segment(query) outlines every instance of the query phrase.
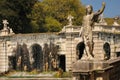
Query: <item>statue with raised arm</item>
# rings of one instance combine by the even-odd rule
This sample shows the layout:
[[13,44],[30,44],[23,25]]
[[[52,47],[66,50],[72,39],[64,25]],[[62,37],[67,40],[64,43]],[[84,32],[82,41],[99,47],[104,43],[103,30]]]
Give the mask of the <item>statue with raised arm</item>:
[[102,6],[102,8],[95,13],[94,11],[93,13],[93,7],[90,5],[89,4],[86,8],[86,14],[83,18],[83,22],[81,30],[82,29],[81,31],[83,31],[79,33],[82,33],[80,35],[82,36],[85,46],[84,54],[85,53],[84,55],[83,53],[83,58],[85,54],[88,58],[89,59],[93,59],[94,55],[93,54],[94,43],[93,42],[92,30],[94,26],[94,23],[97,22],[100,15],[101,14],[102,14],[105,8],[105,4],[103,1]]

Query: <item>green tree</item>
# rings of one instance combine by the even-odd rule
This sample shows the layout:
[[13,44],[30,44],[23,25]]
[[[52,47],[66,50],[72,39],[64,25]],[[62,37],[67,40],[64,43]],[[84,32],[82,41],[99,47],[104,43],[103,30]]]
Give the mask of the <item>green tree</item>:
[[49,33],[50,32],[57,32],[61,30],[61,23],[57,21],[57,20],[52,17],[46,17],[45,20],[45,25]]
[[[68,21],[66,20],[69,14],[73,16],[74,16],[74,20],[73,24],[76,25],[81,25],[82,17],[85,12],[84,6],[81,4],[80,0],[44,0],[40,1],[36,0],[0,0],[0,10],[1,8],[0,15],[0,21],[2,24],[2,19],[6,19],[8,20],[10,24],[9,25],[13,30],[16,33],[21,33],[38,32],[55,32],[60,31],[62,27],[68,23]],[[3,25],[0,25],[0,27],[1,29]]]
[[28,17],[31,19],[32,31],[35,32],[47,32],[47,30],[45,26],[44,28],[45,20],[45,13],[43,9],[43,4],[41,2],[37,2],[33,7],[31,13],[31,15],[30,13]]
[[33,31],[34,32],[56,32],[60,31],[62,27],[66,25],[68,23],[67,19],[68,15],[70,15],[74,16],[74,25],[81,25],[82,21],[82,17],[85,12],[84,6],[83,6],[79,0],[44,0],[40,2],[37,2],[32,9],[32,11],[30,15],[28,16],[32,19],[31,23]]
[[49,16],[47,15],[51,16],[56,19],[63,24],[61,25],[63,26],[67,24],[67,20],[66,20],[68,16],[69,15],[75,16],[74,17],[74,25],[78,25],[81,24],[82,18],[82,17],[85,12],[84,6],[81,4],[80,0],[43,0],[43,2],[42,2],[44,5],[44,10],[47,16]]
[[0,24],[0,28],[1,30],[3,28],[2,20],[4,19],[8,19],[9,15],[10,16],[12,17],[13,15],[16,16],[16,13],[12,10],[6,5],[6,0],[0,0],[0,11],[1,9],[0,14],[0,23],[1,25],[2,24],[1,26]]
[[31,32],[32,29],[30,27],[30,20],[27,16],[31,11],[32,6],[36,3],[34,2],[37,2],[37,0],[26,0],[28,1],[24,0],[1,0],[0,3],[0,8],[1,10],[0,15],[1,19],[7,19],[9,21],[10,25],[8,26],[12,27],[13,31],[16,33],[24,33]]

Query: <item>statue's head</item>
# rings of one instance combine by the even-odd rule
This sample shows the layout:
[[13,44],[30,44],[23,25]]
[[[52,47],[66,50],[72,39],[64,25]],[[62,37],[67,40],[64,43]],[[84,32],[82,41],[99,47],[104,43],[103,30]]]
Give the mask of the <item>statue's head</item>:
[[91,5],[87,5],[86,8],[86,14],[91,14],[93,11],[93,7]]

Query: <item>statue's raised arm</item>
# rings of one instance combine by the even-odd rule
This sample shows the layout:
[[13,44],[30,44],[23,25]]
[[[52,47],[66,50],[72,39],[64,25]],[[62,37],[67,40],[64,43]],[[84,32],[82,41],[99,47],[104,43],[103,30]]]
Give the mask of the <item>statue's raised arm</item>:
[[102,3],[102,8],[96,12],[94,14],[92,20],[94,22],[98,22],[99,14],[100,16],[103,12],[105,8],[105,2]]
[[105,2],[102,3],[102,7],[99,11],[98,9],[98,12],[94,13],[95,16],[98,16],[103,13],[103,12],[105,8]]

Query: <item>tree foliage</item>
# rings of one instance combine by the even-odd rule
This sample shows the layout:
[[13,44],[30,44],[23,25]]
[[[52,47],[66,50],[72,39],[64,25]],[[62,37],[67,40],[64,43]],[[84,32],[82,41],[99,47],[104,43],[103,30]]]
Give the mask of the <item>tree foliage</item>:
[[[114,18],[105,18],[105,22],[106,21],[108,25],[113,25],[114,21]],[[119,23],[117,24],[120,24],[120,20],[116,21]]]
[[112,25],[114,21],[114,19],[110,18],[105,18],[105,22],[106,21],[108,25]]
[[45,14],[43,8],[43,4],[41,2],[37,2],[33,7],[31,12],[32,13],[27,16],[31,19],[32,31],[35,32],[40,32],[38,31],[43,32],[47,32],[47,30],[45,26],[44,28],[45,20]]
[[[80,0],[41,0],[43,1],[35,0],[0,0],[0,10],[1,8],[0,15],[0,22],[2,23],[3,18],[8,20],[10,24],[9,25],[13,30],[16,33],[21,33],[38,32],[56,32],[61,30],[62,26],[66,25],[68,21],[66,20],[68,15],[70,14],[70,15],[74,16],[74,25],[80,25],[82,20],[82,17],[85,12],[84,6],[81,4]],[[3,25],[0,25],[0,29],[1,29]]]
[[49,33],[50,32],[58,32],[61,28],[61,23],[52,17],[46,17],[45,22],[46,24],[45,25]]
[[82,17],[85,12],[84,10],[85,10],[83,5],[81,4],[79,0],[44,0],[35,4],[32,10],[32,12],[29,16],[32,20],[31,22],[33,26],[33,28],[37,33],[37,31],[42,32],[56,32],[60,31],[62,27],[68,23],[67,19],[68,15],[70,15],[74,16],[74,25],[79,25],[83,22],[80,21],[82,21]]
[[[36,0],[26,0],[28,1],[24,0],[0,0],[0,10],[1,8],[0,14],[0,18],[1,20],[0,21],[4,20],[2,19],[7,19],[9,21],[10,25],[8,26],[12,27],[12,28],[15,33],[22,33],[31,32],[32,29],[30,27],[30,20],[27,16],[31,11],[32,6],[35,4]],[[2,29],[2,26],[1,27]]]

